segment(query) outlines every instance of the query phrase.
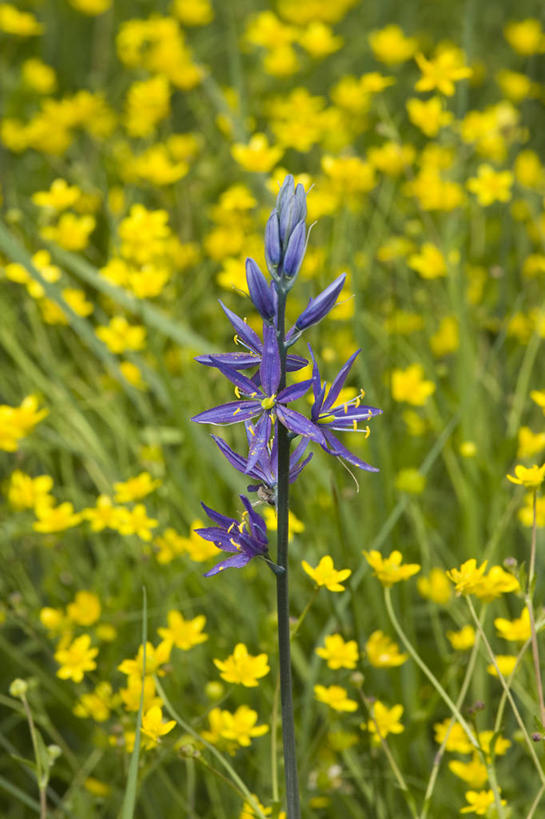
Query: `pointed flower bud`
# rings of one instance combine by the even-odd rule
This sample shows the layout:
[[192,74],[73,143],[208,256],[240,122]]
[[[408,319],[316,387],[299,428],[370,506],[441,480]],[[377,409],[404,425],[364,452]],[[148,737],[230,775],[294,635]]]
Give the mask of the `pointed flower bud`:
[[296,277],[302,262],[306,248],[306,233],[305,222],[301,221],[296,226],[291,234],[285,251],[282,269],[284,276],[291,278]]
[[251,258],[246,258],[246,276],[250,297],[254,305],[262,317],[267,321],[271,320],[276,314],[276,302],[274,294],[265,277],[256,262]]
[[301,313],[296,322],[296,326],[298,330],[303,330],[321,321],[333,307],[344,285],[346,278],[346,274],[344,273],[336,279],[315,298],[311,298],[305,310]]
[[268,268],[277,268],[280,263],[282,255],[282,248],[280,238],[279,220],[277,211],[273,210],[267,222],[265,230],[265,252]]

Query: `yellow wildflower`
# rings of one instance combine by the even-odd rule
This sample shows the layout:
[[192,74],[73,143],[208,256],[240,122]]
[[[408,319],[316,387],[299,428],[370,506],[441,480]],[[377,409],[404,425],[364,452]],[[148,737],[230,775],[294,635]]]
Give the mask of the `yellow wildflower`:
[[[127,684],[126,688],[121,688],[119,692],[121,700],[125,709],[130,712],[135,712],[139,711],[142,697],[142,675],[135,673],[128,675]],[[154,680],[152,676],[146,675],[143,681],[143,712],[156,705],[161,705],[161,699],[156,694],[156,688]]]
[[447,270],[446,261],[441,251],[433,243],[427,242],[422,245],[419,253],[412,254],[408,259],[407,263],[409,267],[418,272],[421,277],[425,279],[434,279],[440,277],[446,276]]
[[61,667],[57,670],[57,676],[63,679],[71,679],[77,683],[82,681],[85,672],[96,669],[96,663],[94,659],[98,653],[98,648],[91,648],[91,636],[84,634],[76,639],[65,648],[58,649],[54,656]]
[[445,718],[442,722],[433,724],[436,743],[440,745],[444,742],[448,731],[448,737],[445,747],[447,751],[455,752],[463,754],[468,754],[472,752],[473,746],[467,736],[465,731],[459,723],[455,721],[451,726],[451,718]]
[[[495,804],[495,798],[492,790],[484,791],[475,791],[471,790],[465,793],[465,798],[469,804],[464,807],[460,810],[460,813],[474,813],[480,816],[486,816],[489,812],[489,808]],[[506,801],[502,799],[500,804],[505,805]]]
[[53,533],[63,531],[78,525],[81,521],[82,517],[81,513],[75,513],[72,503],[65,502],[53,507],[48,501],[46,504],[37,506],[35,512],[37,519],[33,524],[33,530],[43,533]]
[[184,26],[199,26],[206,25],[212,22],[214,16],[212,6],[210,0],[174,0],[172,11]]
[[46,226],[40,231],[40,235],[47,240],[55,242],[61,247],[67,250],[74,251],[79,251],[83,250],[88,246],[89,238],[95,227],[96,223],[95,217],[89,215],[77,216],[71,213],[63,213],[60,217],[56,225]]
[[412,494],[418,494],[422,493],[426,485],[426,478],[418,469],[408,468],[407,469],[403,469],[398,472],[395,479],[395,486],[398,490]]
[[248,144],[240,143],[236,143],[232,146],[231,151],[233,157],[245,170],[253,172],[262,172],[267,173],[279,162],[284,152],[280,147],[270,146],[266,135],[262,133],[256,133],[250,139]]
[[421,596],[438,604],[444,605],[448,603],[452,596],[452,588],[449,582],[445,571],[437,567],[433,567],[428,576],[422,577],[417,580],[417,589]]
[[[495,662],[502,676],[509,677],[513,672],[517,664],[517,657],[513,655],[495,655]],[[487,672],[493,676],[497,677],[498,675],[496,667],[492,662],[486,668]]]
[[471,77],[473,70],[462,64],[461,56],[457,49],[448,48],[439,52],[435,58],[430,60],[426,59],[423,54],[417,52],[415,59],[421,71],[422,75],[415,85],[417,91],[437,91],[447,96],[452,96],[455,91],[455,82]]
[[456,351],[459,346],[459,328],[458,319],[454,316],[444,316],[441,320],[438,330],[430,337],[430,346],[434,356],[441,357]]
[[511,746],[511,741],[503,737],[499,736],[493,730],[487,730],[483,731],[480,731],[477,735],[479,745],[488,759],[490,757],[492,748],[495,755],[504,755]]
[[436,388],[434,382],[424,379],[424,370],[421,364],[412,364],[404,370],[400,369],[393,369],[391,384],[392,396],[395,401],[408,403],[414,406],[424,406],[429,396],[433,394]]
[[249,654],[245,643],[238,643],[235,647],[233,653],[223,661],[214,658],[213,662],[220,671],[221,678],[228,682],[240,684],[246,687],[256,687],[259,679],[267,675],[270,670],[268,663],[268,656],[264,653],[254,656]]
[[400,653],[397,643],[381,631],[376,629],[370,636],[365,645],[365,650],[369,661],[371,665],[377,668],[387,668],[400,666],[407,660],[408,656],[406,653]]
[[504,593],[516,591],[520,590],[520,584],[517,578],[512,574],[506,571],[500,566],[492,566],[487,575],[482,577],[475,587],[473,593],[484,602],[489,602],[499,597]]
[[313,579],[317,586],[324,586],[329,590],[335,592],[341,592],[346,589],[342,584],[352,573],[350,569],[337,570],[334,568],[333,559],[328,555],[322,557],[316,568],[311,567],[307,562],[303,560],[301,565],[306,573]]
[[327,176],[331,179],[337,189],[347,195],[366,193],[372,190],[376,185],[375,172],[373,166],[357,157],[336,157],[329,155],[324,155],[321,160],[322,168]]
[[[534,492],[528,492],[524,498],[524,506],[519,509],[518,517],[523,526],[532,528],[534,519]],[[545,497],[537,497],[535,507],[536,527],[541,528],[545,526]]]
[[144,541],[151,541],[152,537],[151,530],[158,526],[158,520],[154,519],[148,517],[146,507],[142,504],[138,504],[129,510],[125,508],[120,509],[118,513],[118,531],[123,535],[131,535],[135,534]]
[[[262,512],[267,528],[269,532],[277,531],[277,517],[274,507],[267,506]],[[294,513],[290,509],[288,523],[289,539],[295,534],[303,532],[305,528],[304,523],[297,518]]]
[[432,97],[427,100],[421,100],[417,98],[411,98],[407,100],[406,106],[410,121],[417,127],[427,136],[431,138],[437,136],[441,128],[449,124],[453,118],[453,114],[445,109],[443,101],[438,97]]
[[99,682],[92,692],[82,694],[78,701],[73,709],[73,713],[80,718],[91,718],[98,722],[105,722],[110,716],[111,710],[115,702],[111,684],[108,682]]
[[487,164],[480,164],[477,170],[477,177],[471,177],[467,183],[467,188],[477,196],[479,204],[485,207],[495,202],[506,202],[510,200],[511,196],[511,187],[513,183],[513,175],[511,171],[495,171],[491,165]]
[[202,632],[206,622],[206,617],[200,614],[191,620],[185,620],[182,614],[175,610],[170,610],[167,615],[168,628],[158,628],[158,633],[164,641],[169,641],[178,648],[184,650],[188,650],[194,646],[200,644],[208,639],[208,635]]
[[507,23],[504,29],[504,36],[511,47],[520,55],[527,56],[545,52],[545,34],[542,30],[540,20],[533,18],[528,18],[521,21],[514,21]]
[[494,623],[498,633],[498,636],[508,641],[515,642],[524,642],[530,638],[531,634],[530,618],[528,609],[525,607],[522,612],[520,617],[511,621],[505,618],[495,618]]
[[115,530],[119,527],[121,507],[114,507],[111,497],[104,495],[100,495],[97,499],[95,507],[86,508],[82,510],[82,517],[90,522],[92,531],[97,532],[103,531],[106,527]]
[[160,738],[168,733],[177,725],[175,720],[164,721],[160,705],[155,705],[143,714],[142,721],[143,747],[147,749],[153,748],[160,742]]
[[463,762],[459,760],[453,760],[447,765],[453,774],[467,783],[470,787],[479,788],[483,786],[487,781],[488,777],[488,773],[486,767],[480,759],[477,753],[474,753],[470,762]]
[[23,400],[19,407],[15,407],[4,404],[0,405],[0,450],[15,452],[21,439],[27,436],[42,419],[48,415],[48,409],[38,410],[38,398],[34,395],[30,395]]
[[154,491],[157,487],[161,485],[161,481],[157,479],[153,480],[149,472],[143,472],[135,477],[123,482],[114,483],[115,495],[115,501],[119,503],[128,503],[142,498]]
[[226,739],[235,741],[240,745],[247,748],[251,743],[251,739],[257,737],[264,735],[269,730],[269,726],[265,724],[261,725],[256,725],[258,717],[257,713],[246,705],[242,705],[232,714],[228,711],[222,711],[224,725],[221,732],[221,736]]
[[[155,648],[151,642],[146,642],[146,656],[145,675],[151,675],[156,673],[162,676],[165,671],[161,668],[169,659],[172,647],[172,641],[164,640]],[[128,676],[134,675],[142,678],[144,646],[140,645],[135,659],[128,659],[123,661],[118,667],[120,671]]]
[[78,11],[89,16],[97,16],[104,13],[111,7],[113,0],[69,0],[70,5]]
[[327,661],[328,667],[335,670],[342,668],[355,669],[359,654],[357,644],[354,640],[345,641],[340,634],[333,634],[325,637],[325,646],[316,648],[316,654]]
[[170,109],[170,87],[168,79],[163,75],[159,74],[149,79],[132,83],[128,91],[126,99],[126,128],[131,137],[144,137],[151,136],[154,132],[158,122],[168,116]]
[[146,327],[139,325],[130,325],[124,317],[115,315],[107,326],[100,326],[96,328],[95,332],[98,338],[103,341],[111,352],[119,354],[131,350],[135,351],[143,349],[146,343]]
[[396,705],[390,708],[384,705],[380,700],[376,700],[373,704],[371,710],[372,718],[369,719],[367,723],[363,723],[362,727],[366,728],[372,735],[372,741],[374,745],[379,745],[381,740],[386,738],[389,733],[398,734],[404,731],[404,727],[400,721],[404,709],[402,705]]
[[475,593],[475,591],[479,586],[486,570],[488,561],[484,561],[478,569],[476,559],[472,558],[462,564],[460,569],[453,568],[445,573],[454,584],[457,596]]
[[527,458],[542,452],[545,448],[545,432],[535,433],[527,426],[522,426],[518,432],[518,442],[517,457],[522,458]]
[[379,61],[389,65],[397,65],[411,58],[415,53],[417,49],[417,40],[412,37],[407,37],[402,30],[397,24],[390,24],[379,30],[372,31],[368,36],[369,43],[374,56]]
[[297,42],[313,57],[317,59],[325,57],[339,50],[343,44],[342,38],[334,35],[330,27],[321,21],[316,20],[309,23],[308,25],[297,38]]
[[52,182],[48,191],[38,191],[31,196],[32,200],[37,206],[54,210],[61,211],[74,206],[80,197],[82,192],[76,185],[71,186],[63,178],[57,178]]
[[0,3],[0,32],[23,37],[38,35],[43,32],[43,26],[31,13],[19,10],[16,6],[9,3]]
[[101,610],[100,600],[96,594],[92,592],[81,590],[76,593],[74,601],[69,604],[66,609],[68,618],[76,624],[84,626],[89,626],[93,624],[100,618]]
[[390,587],[397,582],[409,579],[412,576],[420,571],[420,565],[416,564],[408,564],[402,565],[403,556],[398,550],[394,550],[387,558],[384,558],[379,551],[375,550],[368,551],[364,550],[363,553],[368,563],[374,569],[374,574],[386,588]]
[[186,543],[188,539],[180,535],[173,528],[168,528],[159,536],[154,540],[153,544],[156,549],[156,559],[161,564],[165,564],[169,563],[176,557],[187,551]]
[[454,650],[459,651],[465,651],[473,647],[476,636],[475,629],[470,625],[466,625],[458,631],[447,631],[446,635]]
[[326,704],[334,710],[341,712],[353,712],[357,710],[358,706],[357,702],[349,698],[345,689],[341,686],[333,685],[326,687],[322,685],[315,685],[314,690],[316,698],[318,701]]
[[540,467],[534,465],[527,467],[520,465],[515,466],[515,476],[509,475],[506,476],[510,482],[523,486],[529,489],[535,489],[540,486],[545,478],[545,463]]
[[16,509],[29,509],[39,505],[45,505],[54,503],[53,498],[49,495],[53,486],[53,479],[48,475],[43,475],[33,478],[26,474],[20,470],[16,470],[11,474],[8,489],[8,502]]
[[369,148],[368,157],[370,163],[378,170],[392,177],[396,177],[407,171],[414,160],[416,152],[412,145],[403,144],[393,141],[389,141],[378,147]]

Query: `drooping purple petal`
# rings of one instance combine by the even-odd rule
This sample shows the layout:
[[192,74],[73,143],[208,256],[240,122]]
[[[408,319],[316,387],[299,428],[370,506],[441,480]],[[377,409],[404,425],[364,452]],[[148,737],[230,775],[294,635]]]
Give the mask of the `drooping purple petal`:
[[307,359],[297,355],[292,354],[288,354],[286,360],[286,372],[292,372],[297,371],[305,367],[308,363]]
[[263,348],[262,359],[260,367],[260,375],[262,388],[267,396],[271,396],[276,393],[280,379],[281,373],[280,357],[275,327],[265,324],[263,325]]
[[234,328],[236,333],[240,338],[248,347],[256,352],[260,352],[261,342],[256,332],[242,319],[227,307],[220,300],[219,302],[226,315]]
[[337,399],[346,379],[352,365],[354,361],[361,351],[362,350],[358,350],[353,353],[340,370],[333,382],[325,400],[323,403],[322,411],[327,411],[332,407]]
[[320,428],[300,413],[294,410],[289,409],[282,405],[277,405],[276,410],[278,418],[285,427],[290,431],[302,436],[310,438],[320,444],[325,444],[325,438]]
[[308,304],[296,321],[295,325],[299,330],[303,330],[321,321],[334,306],[343,287],[347,275],[343,273],[336,279],[316,297],[310,299]]
[[340,457],[355,466],[370,472],[379,472],[379,469],[370,465],[358,457],[344,446],[330,431],[326,430],[325,435],[328,444],[322,448],[330,454]]
[[247,459],[237,453],[220,437],[212,434],[211,436],[222,453],[233,467],[239,471],[244,472],[246,471]]
[[247,565],[247,564],[252,558],[251,556],[241,553],[236,553],[232,556],[219,562],[211,569],[204,574],[204,577],[209,577],[217,574],[228,568],[241,568]]
[[225,425],[247,420],[262,412],[261,402],[257,401],[250,401],[237,401],[231,402],[215,407],[193,416],[191,420],[198,423],[208,423],[220,425]]

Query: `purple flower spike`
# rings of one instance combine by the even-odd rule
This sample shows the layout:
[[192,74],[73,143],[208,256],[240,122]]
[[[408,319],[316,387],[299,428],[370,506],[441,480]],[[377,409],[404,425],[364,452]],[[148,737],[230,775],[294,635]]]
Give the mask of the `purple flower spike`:
[[343,273],[315,298],[311,298],[307,306],[297,319],[295,326],[301,331],[322,320],[334,306],[346,280],[346,274]]
[[259,267],[252,258],[246,258],[246,276],[250,297],[254,305],[264,320],[269,321],[275,317],[276,313],[276,301],[273,289],[269,285]]
[[[215,435],[211,435],[213,439],[222,453],[234,468],[259,482],[248,486],[248,491],[258,491],[261,486],[274,490],[277,483],[277,436],[274,436],[272,444],[267,444],[254,466],[248,466],[249,459],[237,453],[222,439]],[[290,456],[290,463],[289,482],[293,483],[314,455],[310,453],[305,459],[301,460],[308,446],[309,439],[304,437],[294,449]],[[255,433],[254,425],[247,423],[248,442],[250,446]]]
[[241,500],[245,507],[245,511],[240,522],[235,518],[231,518],[221,514],[202,503],[203,508],[209,517],[216,525],[198,529],[194,531],[203,538],[214,543],[221,550],[232,553],[232,556],[221,561],[203,576],[208,577],[216,574],[227,568],[240,568],[246,565],[253,558],[259,556],[266,556],[268,552],[268,542],[266,525],[263,519],[253,508],[250,502],[245,496],[241,495]]

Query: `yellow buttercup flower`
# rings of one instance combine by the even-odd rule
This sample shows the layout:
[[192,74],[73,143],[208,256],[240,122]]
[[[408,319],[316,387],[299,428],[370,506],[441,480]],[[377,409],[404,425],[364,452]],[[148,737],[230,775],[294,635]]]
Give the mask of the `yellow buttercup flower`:
[[412,364],[404,370],[395,368],[392,372],[391,383],[392,396],[395,401],[408,403],[414,406],[424,406],[430,396],[435,392],[436,386],[433,382],[424,378],[424,371],[421,364]]
[[367,657],[371,665],[377,668],[384,668],[397,667],[403,664],[408,658],[407,653],[400,653],[397,643],[381,631],[377,630],[371,634],[365,645],[365,649]]
[[[479,816],[486,816],[489,810],[495,803],[495,798],[492,790],[484,791],[473,791],[471,790],[465,793],[466,800],[469,804],[464,807],[459,812],[463,814],[468,813],[474,813]],[[500,804],[505,805],[506,801],[502,799]]]
[[453,648],[458,651],[465,651],[469,649],[474,645],[476,636],[475,630],[472,625],[467,625],[458,631],[447,631],[446,635]]
[[94,217],[89,215],[77,216],[71,213],[63,213],[56,224],[42,228],[40,234],[43,238],[56,243],[61,247],[67,250],[74,251],[80,251],[85,249],[89,242],[90,235],[94,230],[96,225],[96,221]]
[[421,71],[422,75],[415,85],[417,91],[437,91],[447,96],[452,96],[455,91],[455,82],[471,77],[473,72],[471,68],[463,65],[460,52],[456,49],[448,48],[439,52],[435,58],[428,60],[420,53],[416,54],[415,59]]
[[390,734],[399,734],[404,731],[404,727],[400,721],[404,709],[402,705],[396,705],[390,708],[384,705],[380,700],[376,700],[373,704],[371,709],[372,717],[368,722],[362,724],[362,728],[366,728],[372,734],[372,744],[377,745]]
[[425,279],[433,279],[446,276],[447,270],[446,261],[444,255],[433,243],[427,242],[422,245],[419,253],[412,254],[408,259],[407,263],[409,267],[418,272],[421,277]]
[[527,467],[520,465],[515,466],[515,476],[509,475],[506,476],[509,481],[515,484],[521,485],[529,489],[535,489],[540,486],[545,478],[545,463],[540,467],[534,465]]
[[76,639],[65,648],[60,648],[55,654],[55,659],[61,667],[57,670],[57,676],[63,679],[70,679],[77,683],[81,682],[86,671],[90,671],[96,668],[95,658],[98,653],[98,648],[91,648],[91,636],[84,634]]
[[475,589],[479,587],[487,567],[487,561],[484,561],[478,568],[476,559],[472,558],[462,564],[460,569],[453,568],[445,573],[455,585],[456,595],[463,595],[475,593]]
[[440,97],[435,96],[426,100],[422,100],[418,98],[409,98],[406,103],[406,106],[410,121],[424,133],[427,137],[436,137],[440,130],[453,120],[453,114],[445,108],[444,104]]
[[156,746],[160,741],[161,737],[167,734],[176,726],[176,720],[164,721],[160,705],[155,705],[143,714],[142,720],[143,748],[148,749]]
[[354,640],[345,641],[340,634],[333,634],[325,637],[325,643],[324,647],[319,647],[315,650],[317,655],[326,660],[328,667],[334,670],[342,668],[354,669],[358,660],[359,654],[357,644]]
[[280,147],[270,146],[266,135],[262,133],[256,133],[250,139],[248,144],[240,143],[236,143],[232,146],[231,151],[233,157],[246,171],[268,173],[280,160],[284,152]]
[[363,553],[368,563],[374,569],[374,574],[380,581],[387,588],[398,582],[406,580],[420,571],[420,565],[416,564],[408,564],[402,565],[403,556],[398,550],[394,550],[386,559],[376,550],[369,551],[364,550]]
[[135,477],[123,482],[114,483],[115,497],[115,501],[119,503],[128,503],[143,498],[152,492],[161,485],[161,481],[157,479],[152,479],[150,472],[143,472]]
[[444,570],[437,567],[433,567],[428,575],[418,578],[417,583],[417,589],[421,596],[438,604],[444,605],[448,603],[452,596],[452,588],[449,582],[447,575]]
[[30,395],[25,398],[19,407],[15,407],[4,404],[0,405],[0,450],[15,452],[18,448],[19,441],[27,436],[41,420],[47,416],[49,411],[45,409],[38,410],[38,396]]
[[368,36],[369,43],[374,56],[378,60],[388,65],[397,65],[411,58],[415,53],[417,49],[417,42],[416,38],[406,36],[398,24],[390,24],[379,30],[372,31]]
[[77,592],[73,601],[66,608],[68,618],[79,625],[85,626],[89,626],[93,624],[100,618],[101,610],[100,600],[96,594],[88,591],[83,590]]
[[50,493],[53,486],[53,480],[51,476],[47,475],[43,475],[33,478],[26,474],[20,470],[15,470],[11,475],[8,490],[8,499],[10,504],[16,509],[30,509],[40,505],[54,504],[54,500]]
[[250,655],[244,643],[238,643],[235,647],[233,653],[223,661],[214,658],[213,662],[220,671],[220,676],[227,682],[241,684],[246,687],[256,687],[259,679],[267,675],[270,670],[268,663],[268,656],[264,653],[254,656]]
[[504,29],[504,36],[511,47],[520,55],[527,56],[545,52],[545,34],[538,19],[532,18],[528,18],[521,21],[514,21],[507,23]]
[[513,620],[509,620],[505,618],[495,618],[494,623],[499,636],[508,641],[515,642],[524,642],[530,638],[531,632],[530,618],[528,608],[524,608],[520,617]]
[[339,592],[344,591],[345,587],[341,584],[353,573],[350,569],[337,570],[334,568],[333,559],[328,555],[322,557],[318,565],[314,568],[310,566],[304,559],[301,564],[304,570],[315,582],[319,587],[324,586],[330,591]]
[[72,503],[65,502],[53,507],[48,501],[46,504],[37,506],[35,512],[37,519],[33,524],[33,529],[38,532],[45,533],[54,533],[64,531],[77,525],[81,522],[82,518],[81,513],[75,513]]
[[511,187],[513,183],[513,176],[512,172],[508,170],[502,171],[495,171],[491,165],[487,164],[480,164],[477,170],[477,177],[471,177],[467,183],[467,188],[477,196],[479,204],[486,207],[496,202],[508,202],[511,198]]
[[206,622],[206,617],[203,615],[199,615],[190,620],[186,620],[181,613],[175,610],[170,610],[167,615],[168,628],[158,628],[158,633],[163,640],[169,641],[175,646],[183,650],[188,650],[197,645],[202,643],[208,639],[208,635],[202,632]]
[[[496,655],[495,658],[496,664],[501,674],[505,677],[509,677],[513,672],[517,664],[517,657],[513,655]],[[498,675],[496,667],[492,662],[487,667],[487,672],[491,675],[497,677]]]
[[42,208],[49,208],[53,210],[60,211],[74,206],[79,199],[82,193],[80,189],[75,185],[69,185],[65,179],[57,178],[51,184],[49,190],[45,191],[38,191],[32,195],[32,201],[38,206]]
[[445,746],[446,750],[463,754],[468,754],[472,752],[473,746],[469,740],[465,731],[459,723],[455,721],[451,726],[451,719],[446,717],[442,722],[434,724],[434,734],[436,743],[440,745],[444,742],[448,731],[448,738]]
[[322,685],[315,685],[314,690],[316,698],[318,701],[326,704],[334,710],[341,712],[352,712],[357,710],[358,706],[357,702],[349,698],[345,689],[341,686],[333,685],[326,687]]
[[480,788],[485,785],[488,779],[488,775],[487,768],[481,760],[477,753],[474,753],[470,762],[464,762],[460,760],[453,760],[448,763],[448,767],[453,774],[464,781],[469,786],[475,788]]

